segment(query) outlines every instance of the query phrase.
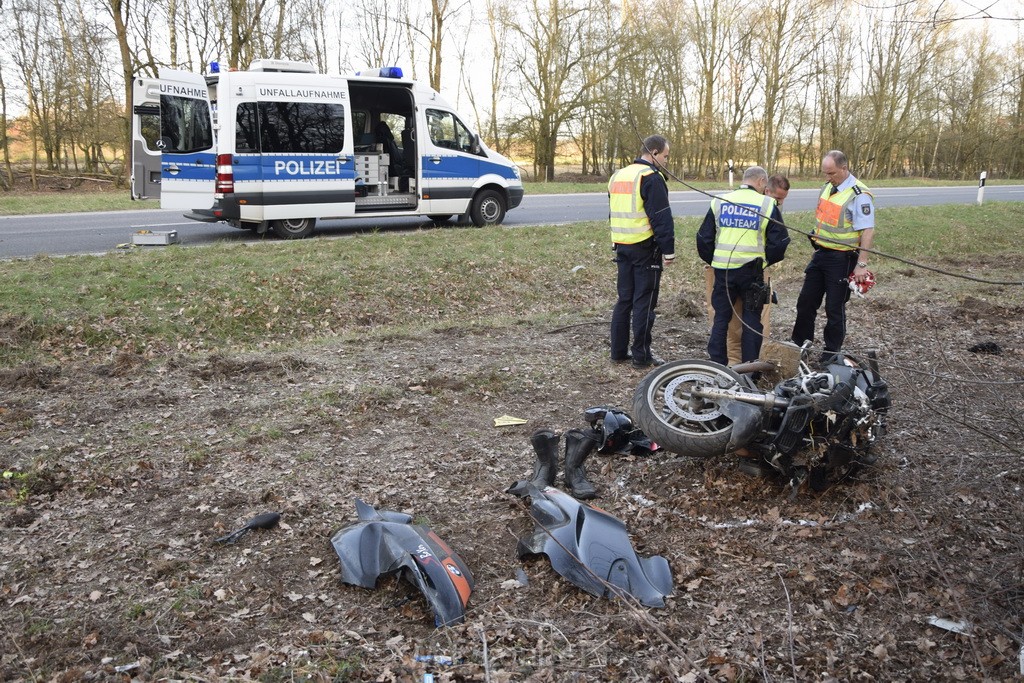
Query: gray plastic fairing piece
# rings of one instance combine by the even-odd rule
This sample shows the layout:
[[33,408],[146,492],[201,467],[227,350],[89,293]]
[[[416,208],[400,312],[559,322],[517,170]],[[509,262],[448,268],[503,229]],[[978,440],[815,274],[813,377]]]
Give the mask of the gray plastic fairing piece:
[[628,594],[647,607],[663,607],[667,596],[672,594],[672,579],[668,561],[662,556],[639,558],[631,544],[624,524],[616,518],[601,510],[583,503],[553,487],[540,489],[521,481],[507,491],[530,500],[530,514],[537,526],[534,534],[519,539],[518,552],[520,557],[539,554],[546,555],[557,573],[590,594],[600,597],[614,597]]
[[360,500],[355,500],[359,522],[338,531],[332,539],[332,544],[339,557],[343,582],[371,589],[375,588],[380,577],[399,573],[423,593],[433,612],[436,626],[442,626],[460,623],[464,620],[466,607],[474,585],[472,574],[460,557],[428,527],[413,524],[411,515],[390,511],[379,511]]
[[729,399],[719,401],[718,407],[721,412],[732,420],[732,429],[727,451],[731,452],[738,448],[746,445],[761,433],[764,420],[761,407]]

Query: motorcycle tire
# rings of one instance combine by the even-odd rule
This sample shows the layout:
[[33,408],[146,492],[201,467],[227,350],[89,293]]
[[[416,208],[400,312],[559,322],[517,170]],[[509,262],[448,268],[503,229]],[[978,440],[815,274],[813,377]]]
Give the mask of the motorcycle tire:
[[726,388],[748,388],[741,376],[729,368],[707,360],[681,360],[667,363],[654,369],[641,382],[635,391],[632,402],[633,417],[644,433],[664,449],[681,455],[695,457],[709,457],[725,454],[732,432],[732,421],[720,412],[716,404],[691,397],[689,388],[698,383],[711,383]]

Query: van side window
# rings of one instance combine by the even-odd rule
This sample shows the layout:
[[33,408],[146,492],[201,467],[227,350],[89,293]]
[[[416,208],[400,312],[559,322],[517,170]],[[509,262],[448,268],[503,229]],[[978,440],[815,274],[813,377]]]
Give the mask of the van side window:
[[162,95],[160,99],[161,115],[160,138],[160,148],[163,153],[188,153],[211,149],[214,145],[209,104],[206,100]]
[[253,102],[246,102],[238,105],[235,120],[235,151],[239,153],[254,153],[259,152],[259,134],[257,105]]
[[161,122],[160,117],[160,109],[157,106],[145,107],[146,111],[139,111],[144,107],[135,107],[139,117],[139,130],[148,150],[156,153],[160,153],[161,149],[158,145],[158,141],[160,137]]
[[353,110],[352,114],[353,134],[356,147],[364,147],[372,144],[372,140],[373,136],[371,131],[369,131],[367,123],[369,119],[368,112],[363,110]]
[[427,109],[426,114],[429,134],[432,141],[436,146],[471,153],[473,142],[473,136],[468,129],[453,113],[441,110]]
[[260,141],[262,153],[338,153],[343,149],[345,128],[344,108],[341,104],[294,102],[259,102]]

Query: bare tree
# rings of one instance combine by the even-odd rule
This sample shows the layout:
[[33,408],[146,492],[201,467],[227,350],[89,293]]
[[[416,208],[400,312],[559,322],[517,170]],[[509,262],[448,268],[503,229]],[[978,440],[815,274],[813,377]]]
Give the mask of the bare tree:
[[509,10],[507,4],[498,0],[487,0],[487,9],[488,27],[491,41],[492,53],[492,59],[490,73],[490,114],[491,138],[497,146],[500,139],[499,130],[498,106],[503,94],[504,74],[504,57],[507,48],[509,31],[507,17]]
[[[673,144],[672,162],[683,175],[697,172],[702,146],[697,122],[699,103],[697,79],[699,75],[693,67],[697,60],[696,47],[689,38],[694,29],[691,24],[693,17],[689,7],[672,0],[657,0],[653,8],[645,8],[644,15],[664,17],[658,24],[645,24],[636,41],[637,47],[657,65],[656,75],[662,91],[666,108],[664,125],[649,121],[648,130],[662,129]],[[623,68],[632,75],[619,79],[642,99],[655,96],[645,91],[644,84],[649,79],[645,77],[644,60],[637,62],[626,60]],[[635,146],[635,139],[624,147],[628,149]]]
[[699,111],[696,123],[699,149],[697,161],[698,172],[710,176],[721,166],[722,154],[721,146],[716,144],[716,86],[720,81],[728,60],[728,36],[738,12],[738,7],[734,0],[691,0],[692,14],[689,37],[695,46],[699,73],[697,81],[697,92],[699,99]]
[[230,42],[228,46],[228,64],[229,68],[237,69],[251,62],[254,57],[254,49],[267,0],[228,0],[227,6],[229,13],[229,30]]
[[441,91],[441,81],[444,40],[450,24],[460,12],[469,6],[469,0],[430,0],[429,9],[423,10],[418,7],[421,3],[417,2],[417,8],[410,7],[405,23],[409,40],[410,55],[415,63],[416,48],[415,43],[417,39],[425,44],[427,53],[428,75],[429,85],[437,91]]
[[617,67],[599,73],[585,70],[584,66],[609,54],[616,55],[617,36],[609,32],[606,26],[594,21],[594,12],[601,9],[602,0],[532,0],[524,10],[525,16],[518,16],[508,28],[521,40],[514,53],[513,67],[520,80],[520,98],[529,111],[528,118],[533,121],[536,134],[534,140],[537,165],[544,170],[544,179],[553,180],[558,137],[564,123],[576,115],[581,108],[589,104],[595,86],[609,77]]
[[13,61],[18,70],[25,93],[25,103],[28,114],[29,132],[32,154],[32,164],[30,170],[30,181],[32,189],[38,189],[39,142],[40,137],[47,134],[45,127],[48,123],[44,98],[46,90],[40,82],[41,75],[47,71],[42,36],[46,33],[42,23],[42,8],[39,0],[20,0],[12,5],[12,23]]
[[938,86],[940,93],[938,102],[948,114],[948,128],[956,133],[946,138],[946,146],[936,143],[934,156],[947,171],[963,177],[977,173],[978,162],[986,169],[992,155],[983,153],[984,144],[994,139],[994,122],[990,115],[995,109],[996,87],[1000,73],[997,68],[1001,61],[987,32],[968,34],[958,50],[945,61],[951,69]]
[[4,77],[4,63],[0,54],[0,149],[2,153],[4,172],[0,177],[0,188],[7,190],[12,189],[14,182],[13,171],[10,154],[10,139],[8,133],[9,121],[8,116],[7,89]]
[[751,66],[763,94],[761,125],[762,129],[760,162],[768,168],[773,168],[777,165],[787,121],[791,115],[790,102],[795,89],[810,76],[817,67],[811,58],[817,45],[826,34],[815,27],[815,17],[827,9],[832,0],[771,0],[760,8],[754,25]]
[[1013,47],[1013,58],[1009,60],[1010,68],[1007,74],[1006,86],[1009,92],[1010,112],[1008,117],[1009,125],[1006,135],[1006,148],[1009,152],[1009,157],[1007,161],[1007,174],[1011,177],[1018,177],[1024,170],[1024,35],[1018,37]]
[[[578,120],[569,123],[579,126],[578,144],[581,149],[581,173],[609,175],[618,167],[633,160],[642,138],[653,133],[667,134],[677,150],[683,149],[669,132],[665,110],[666,96],[665,79],[659,58],[672,50],[663,43],[672,30],[661,21],[648,21],[647,17],[660,15],[654,0],[631,0],[624,3],[618,13],[611,7],[607,8],[602,30],[610,36],[615,35],[614,44],[583,65],[584,79],[593,83],[586,103],[581,108]],[[598,78],[603,72],[608,78]]]
[[173,68],[178,68],[179,61],[178,54],[177,29],[178,19],[178,4],[177,0],[167,0],[168,43],[170,55],[170,66]]
[[397,64],[403,51],[405,36],[403,29],[403,19],[408,13],[408,0],[402,0],[385,4],[372,0],[356,0],[355,9],[357,17],[359,54],[366,66],[383,66]]
[[724,80],[721,84],[722,133],[716,137],[724,138],[718,146],[722,153],[715,161],[718,167],[724,169],[729,158],[752,164],[764,163],[751,145],[740,145],[741,130],[743,140],[756,138],[756,131],[746,130],[747,124],[753,113],[753,98],[760,80],[753,76],[754,62],[752,43],[755,26],[741,18],[732,23],[726,37],[728,47],[725,68],[723,72]]
[[918,16],[926,8],[922,5],[904,5],[894,8],[895,20],[871,22],[872,26],[868,37],[866,58],[868,74],[865,90],[865,115],[869,118],[859,124],[864,133],[859,143],[863,148],[854,151],[851,160],[865,168],[872,162],[871,175],[889,175],[899,162],[901,142],[909,137],[915,124],[914,108],[928,85],[924,80],[929,63],[938,57],[943,46],[949,45],[949,24],[941,24],[936,28],[929,24],[907,20]]
[[[34,154],[33,168],[107,169],[109,148],[129,149],[127,104],[135,76],[155,76],[165,66],[203,72],[208,62],[223,56],[226,67],[246,68],[256,58],[276,57],[314,62],[323,72],[336,57],[339,71],[349,71],[349,58],[372,66],[407,60],[411,77],[424,67],[430,84],[439,90],[453,54],[458,58],[459,99],[467,99],[480,129],[497,149],[508,150],[514,137],[533,144],[534,163],[545,178],[553,178],[558,146],[573,147],[582,173],[607,173],[634,154],[638,136],[661,131],[673,141],[673,163],[685,173],[717,177],[727,157],[816,173],[822,149],[843,147],[862,176],[908,173],[972,174],[982,167],[1024,173],[1024,46],[1019,38],[1011,50],[981,33],[967,35],[966,20],[980,27],[996,20],[985,11],[956,15],[963,7],[939,0],[866,3],[855,0],[767,0],[754,8],[734,0],[487,0],[476,15],[468,0],[353,0],[348,4],[318,0],[234,0],[224,3],[184,0],[131,3],[127,0],[0,0],[6,40],[0,47],[0,124],[24,108],[24,134]],[[10,143],[5,125],[0,135],[10,185]],[[490,73],[480,77],[466,65],[489,57]],[[118,139],[112,138],[110,121],[118,107],[122,125]],[[109,68],[107,52],[115,44],[120,68]],[[351,45],[334,34],[345,31],[357,37]]]
[[845,12],[837,12],[828,24],[823,20],[818,29],[826,34],[824,40],[816,44],[813,58],[816,63],[828,65],[828,68],[818,70],[813,75],[815,85],[813,103],[817,105],[818,115],[817,119],[818,138],[820,149],[841,149],[848,150],[855,137],[850,134],[854,97],[854,81],[860,77],[856,62],[851,56],[855,51],[855,41],[851,18]]

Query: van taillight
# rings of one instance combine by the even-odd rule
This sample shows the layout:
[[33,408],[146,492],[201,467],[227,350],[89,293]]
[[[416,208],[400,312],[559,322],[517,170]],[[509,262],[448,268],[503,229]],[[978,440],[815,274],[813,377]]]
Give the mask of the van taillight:
[[234,185],[232,163],[232,154],[219,154],[217,158],[216,183],[215,188],[215,192],[226,194],[234,192]]

